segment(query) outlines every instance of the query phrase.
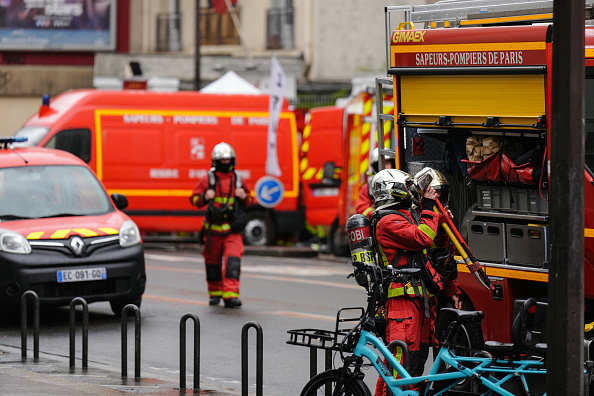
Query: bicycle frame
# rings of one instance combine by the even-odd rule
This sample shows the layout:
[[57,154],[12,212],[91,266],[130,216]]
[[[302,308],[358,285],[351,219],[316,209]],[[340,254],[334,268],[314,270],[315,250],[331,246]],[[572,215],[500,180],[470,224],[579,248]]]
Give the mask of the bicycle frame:
[[[387,387],[395,396],[402,395],[418,395],[417,391],[403,390],[403,386],[427,382],[436,382],[452,380],[451,384],[440,391],[432,394],[438,396],[452,388],[460,380],[474,377],[478,374],[496,373],[509,373],[499,380],[489,375],[480,375],[480,379],[483,385],[489,389],[485,394],[495,393],[506,396],[515,396],[514,394],[502,388],[502,385],[512,378],[519,376],[527,390],[528,386],[525,378],[525,374],[546,374],[546,369],[542,361],[532,360],[498,360],[488,357],[462,357],[456,356],[445,346],[441,347],[428,375],[412,377],[388,349],[381,340],[366,330],[361,330],[360,337],[353,352],[355,356],[367,358],[372,364],[385,382]],[[367,345],[372,344],[402,378],[396,379],[390,372],[378,354]],[[441,363],[445,363],[455,368],[455,371],[438,373]],[[469,363],[475,366],[472,368],[466,367]]]

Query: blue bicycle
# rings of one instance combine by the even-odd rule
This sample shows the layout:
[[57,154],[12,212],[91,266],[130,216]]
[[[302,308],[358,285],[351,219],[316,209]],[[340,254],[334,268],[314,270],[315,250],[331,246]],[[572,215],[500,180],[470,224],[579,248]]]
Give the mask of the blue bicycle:
[[[382,293],[386,291],[390,282],[400,282],[417,274],[418,269],[383,269],[375,265],[354,262],[357,282],[366,288],[368,296],[367,309],[357,308],[346,308],[338,312],[335,331],[304,329],[289,330],[289,344],[339,351],[343,363],[342,367],[328,370],[314,376],[304,387],[301,396],[329,395],[370,396],[370,392],[363,380],[365,375],[362,370],[365,357],[384,380],[390,392],[395,396],[438,395],[455,393],[453,389],[462,381],[469,380],[473,383],[472,395],[547,395],[544,389],[546,369],[545,360],[546,344],[535,344],[528,350],[526,341],[530,335],[529,323],[536,300],[528,299],[522,306],[512,326],[513,343],[506,343],[487,341],[484,350],[476,350],[461,356],[454,354],[459,347],[453,343],[456,334],[463,326],[482,321],[483,313],[479,311],[465,311],[442,307],[441,313],[454,317],[427,376],[412,377],[407,370],[408,348],[405,343],[396,341],[388,347],[373,332],[377,331],[375,317]],[[402,348],[404,358],[402,365],[389,350],[395,346]],[[344,319],[341,314],[355,309],[362,313],[360,317]],[[351,321],[357,321],[356,325],[348,330],[340,327]]]

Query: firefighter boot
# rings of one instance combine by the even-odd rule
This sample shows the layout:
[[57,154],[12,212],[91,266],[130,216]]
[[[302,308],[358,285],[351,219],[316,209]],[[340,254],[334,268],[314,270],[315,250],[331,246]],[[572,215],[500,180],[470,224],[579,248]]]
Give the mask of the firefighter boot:
[[219,304],[221,300],[221,296],[218,296],[214,295],[209,298],[209,304],[210,306],[214,306]]
[[237,298],[230,298],[224,300],[224,304],[226,308],[236,308],[241,306],[242,304],[241,300]]

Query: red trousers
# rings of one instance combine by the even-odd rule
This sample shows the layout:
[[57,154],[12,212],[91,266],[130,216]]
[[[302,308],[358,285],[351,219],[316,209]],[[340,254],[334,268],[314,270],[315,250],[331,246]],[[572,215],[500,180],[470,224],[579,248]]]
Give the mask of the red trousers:
[[[389,298],[385,304],[386,320],[386,342],[388,344],[394,340],[401,340],[408,344],[410,355],[408,372],[413,376],[417,376],[422,375],[424,367],[432,340],[432,334],[434,331],[434,320],[435,316],[434,307],[434,301],[429,300],[430,318],[425,317],[425,310],[423,298],[411,298],[407,296]],[[386,393],[385,383],[381,377],[379,377],[376,385],[375,396],[384,396]],[[398,347],[394,350],[396,359],[402,364],[403,362],[403,356],[400,348]]]
[[241,258],[244,251],[242,236],[240,233],[233,233],[223,236],[214,234],[211,234],[209,244],[203,248],[203,256],[205,261],[206,277],[209,296],[220,296],[224,299],[235,298],[239,298],[240,274]]

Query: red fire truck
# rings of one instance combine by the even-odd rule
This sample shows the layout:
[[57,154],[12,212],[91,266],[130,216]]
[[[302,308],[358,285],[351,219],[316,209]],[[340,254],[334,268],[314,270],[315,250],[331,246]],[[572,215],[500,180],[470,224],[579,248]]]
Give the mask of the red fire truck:
[[[383,150],[395,157],[397,166],[413,175],[427,165],[442,171],[450,182],[450,204],[457,226],[495,288],[492,292],[477,283],[464,264],[457,265],[464,309],[482,310],[485,314],[481,333],[470,335],[475,343],[484,340],[509,341],[515,306],[523,299],[535,297],[545,306],[547,295],[549,249],[548,176],[550,140],[552,41],[552,2],[521,2],[499,6],[497,2],[476,6],[474,1],[447,1],[413,8],[404,29],[393,29],[390,7],[386,8],[386,51],[389,79],[378,80],[378,88],[390,84],[394,94],[394,112],[397,126],[392,146]],[[586,86],[585,227],[585,254],[584,271],[586,324],[594,320],[594,151],[594,27],[586,27]],[[544,339],[546,326],[539,328]],[[550,9],[536,9],[547,5]]]

